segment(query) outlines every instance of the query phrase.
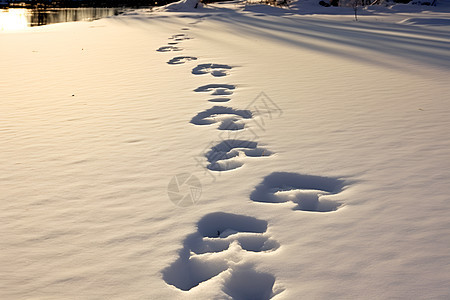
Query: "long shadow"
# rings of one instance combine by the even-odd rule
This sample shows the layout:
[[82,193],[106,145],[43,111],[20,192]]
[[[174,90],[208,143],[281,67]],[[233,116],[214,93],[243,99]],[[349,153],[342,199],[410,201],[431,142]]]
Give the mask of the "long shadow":
[[[227,26],[232,26],[242,34],[255,35],[260,35],[280,43],[286,43],[299,47],[352,59],[358,59],[362,61],[394,68],[400,68],[394,58],[400,58],[423,62],[435,66],[446,68],[450,68],[450,33],[428,27],[423,28],[419,26],[378,22],[373,24],[361,22],[349,22],[321,19],[302,18],[292,14],[275,18],[271,17],[263,18],[247,13],[229,12],[226,19],[216,16],[209,17],[220,22],[227,22]],[[391,61],[386,61],[386,54],[392,57]],[[382,55],[382,59],[378,58],[377,53]]]
[[[310,15],[311,11],[275,8],[260,10],[248,6],[243,12],[224,8],[211,8],[196,12],[187,12],[179,17],[191,18],[198,17],[217,22],[223,22],[225,26],[243,35],[259,35],[279,43],[287,43],[293,46],[372,64],[408,71],[416,71],[416,63],[418,62],[447,70],[450,66],[450,32],[439,28],[439,26],[420,26],[407,23],[393,23],[383,22],[381,17],[376,23],[365,22],[363,16],[359,22],[348,22],[340,20],[332,20],[332,15],[346,15],[351,18],[352,10],[339,9],[338,11],[328,10],[319,11],[324,15],[329,11],[330,19],[320,18],[303,18],[302,16]],[[131,23],[131,20],[140,21],[144,24],[152,23],[152,19],[156,20],[160,16],[130,16],[126,18],[113,18],[116,22]],[[361,15],[374,16],[402,12],[393,8],[389,12],[375,11],[361,11]],[[406,59],[415,63],[410,66],[396,62],[397,58]],[[176,23],[174,18],[166,18],[165,22]],[[446,12],[445,7],[439,12]],[[137,26],[137,21],[132,23]],[[146,26],[150,30],[152,26]]]

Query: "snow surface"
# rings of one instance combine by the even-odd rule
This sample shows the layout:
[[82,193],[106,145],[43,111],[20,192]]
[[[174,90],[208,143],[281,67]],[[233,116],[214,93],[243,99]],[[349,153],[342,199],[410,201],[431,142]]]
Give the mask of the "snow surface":
[[68,23],[0,33],[1,84],[0,204],[0,299],[345,299],[448,299],[450,295],[450,86],[450,50],[449,1],[438,1],[438,7],[410,5],[360,8],[359,22],[354,21],[352,8],[323,8],[311,2],[297,2],[290,10],[236,2],[210,5],[195,11],[178,3],[179,12],[141,10],[92,22]]

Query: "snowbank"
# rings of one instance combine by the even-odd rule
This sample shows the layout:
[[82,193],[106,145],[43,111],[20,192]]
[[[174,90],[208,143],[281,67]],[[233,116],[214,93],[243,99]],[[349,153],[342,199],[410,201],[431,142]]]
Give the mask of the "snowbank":
[[198,0],[182,0],[172,3],[171,3],[159,9],[162,11],[175,12],[192,12],[203,7],[203,4]]

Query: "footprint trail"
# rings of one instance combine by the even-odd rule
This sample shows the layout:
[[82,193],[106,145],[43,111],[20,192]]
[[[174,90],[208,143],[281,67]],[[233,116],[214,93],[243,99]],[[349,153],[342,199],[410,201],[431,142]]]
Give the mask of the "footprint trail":
[[[204,215],[197,223],[197,230],[185,238],[177,260],[161,271],[164,282],[182,291],[189,291],[205,282],[212,280],[221,285],[222,297],[230,297],[236,300],[258,299],[263,300],[271,299],[283,291],[275,285],[276,279],[273,274],[257,271],[253,264],[248,263],[248,257],[254,255],[265,255],[278,249],[281,245],[268,234],[268,222],[250,216],[220,212]],[[325,212],[337,210],[342,204],[328,199],[325,196],[339,193],[344,187],[344,182],[340,179],[281,172],[269,174],[255,189],[249,197],[255,202],[278,203],[291,201],[295,203],[294,210]],[[207,169],[214,171],[226,171],[241,168],[249,158],[272,156],[273,152],[258,146],[258,142],[241,139],[225,139],[211,148],[204,154],[208,162]],[[207,125],[218,124],[217,130],[246,130],[246,122],[254,117],[250,110],[221,106],[217,105],[198,113],[189,122],[196,125]],[[193,91],[214,96],[207,101],[216,103],[228,102],[236,89],[234,84],[213,84],[199,86]],[[191,70],[192,75],[210,75],[214,77],[223,77],[229,75],[233,67],[226,64],[206,63],[198,65]],[[170,36],[168,46],[159,47],[158,52],[174,52],[184,50],[177,45],[192,38],[183,32]],[[175,56],[166,62],[170,65],[179,65],[198,59],[194,56]],[[203,18],[190,23],[194,25],[201,22]],[[181,30],[186,31],[191,29],[184,26]]]

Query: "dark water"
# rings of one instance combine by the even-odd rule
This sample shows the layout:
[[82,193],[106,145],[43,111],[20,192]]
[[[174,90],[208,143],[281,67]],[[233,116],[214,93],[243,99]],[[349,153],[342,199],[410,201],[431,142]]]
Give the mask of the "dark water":
[[29,26],[39,26],[51,24],[56,23],[66,22],[85,21],[90,21],[118,14],[118,10],[109,8],[72,8],[70,9],[66,9],[38,10],[31,10],[29,14],[30,15],[29,22]]
[[120,10],[113,8],[57,8],[53,9],[18,9],[0,10],[0,30],[17,29],[27,27],[40,26],[57,23],[66,22],[86,21],[90,21],[118,14]]

